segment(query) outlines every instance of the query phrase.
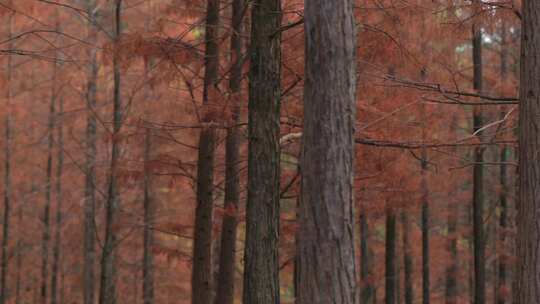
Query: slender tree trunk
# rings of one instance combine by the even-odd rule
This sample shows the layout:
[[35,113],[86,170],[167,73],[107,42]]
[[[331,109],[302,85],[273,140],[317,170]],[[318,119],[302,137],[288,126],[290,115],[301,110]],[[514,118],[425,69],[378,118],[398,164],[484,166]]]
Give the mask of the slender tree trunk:
[[362,207],[360,211],[360,217],[359,221],[360,229],[360,249],[361,253],[360,270],[361,285],[360,298],[361,299],[360,303],[367,304],[375,303],[374,292],[375,292],[374,287],[372,281],[372,269],[371,254],[369,246],[369,227],[368,218],[364,207]]
[[519,204],[517,220],[517,273],[514,297],[514,303],[523,304],[532,304],[540,303],[540,280],[538,275],[540,271],[540,229],[538,224],[540,220],[540,204],[538,194],[540,190],[540,131],[538,127],[538,117],[540,117],[540,72],[540,22],[540,1],[524,0],[522,7],[521,69],[519,140]]
[[95,239],[96,232],[95,221],[95,186],[96,182],[95,167],[97,150],[96,143],[96,120],[95,116],[97,96],[97,75],[98,71],[97,60],[97,49],[94,47],[97,42],[97,33],[95,29],[96,17],[96,5],[95,0],[87,0],[87,13],[89,22],[87,28],[88,33],[87,40],[91,45],[88,52],[89,62],[87,68],[86,106],[87,110],[86,149],[85,180],[84,219],[84,229],[83,233],[84,237],[83,256],[84,260],[83,265],[83,304],[95,304],[95,265],[96,256]]
[[[58,283],[60,268],[60,260],[62,240],[61,236],[62,220],[62,202],[63,198],[62,193],[62,181],[64,153],[63,130],[63,121],[60,119],[57,126],[58,138],[57,142],[58,146],[56,181],[56,201],[57,199],[55,226],[56,224],[55,239],[53,249],[52,278],[51,276],[51,304],[58,304]],[[59,98],[59,111],[60,115],[63,115],[63,99]]]
[[388,207],[386,217],[386,230],[385,257],[385,304],[396,304],[395,286],[397,277],[396,276],[396,224],[395,211]]
[[143,246],[143,304],[154,304],[154,260],[152,250],[154,244],[153,225],[154,227],[155,209],[152,193],[152,173],[149,166],[151,161],[152,141],[152,131],[147,128],[145,136],[145,141],[144,164],[145,168],[144,173],[144,200],[143,204],[144,211]]
[[[117,234],[115,227],[116,221],[116,213],[120,203],[120,199],[118,187],[117,172],[119,164],[120,152],[120,144],[118,138],[122,123],[121,81],[121,75],[118,54],[118,50],[115,50],[113,57],[114,91],[113,102],[113,120],[112,145],[110,171],[107,199],[105,205],[105,231],[104,242],[102,250],[101,263],[100,289],[99,300],[100,304],[116,304],[116,282],[117,272],[116,268]],[[114,5],[114,20],[115,24],[114,37],[114,44],[118,45],[121,33],[122,0],[115,0]]]
[[[430,252],[429,239],[429,230],[430,230],[428,193],[427,176],[427,152],[425,148],[422,149],[421,170],[422,174],[421,181],[422,200],[421,213],[422,244],[422,304],[430,304],[430,261],[429,256]],[[424,106],[422,104],[423,119],[425,120]],[[423,133],[425,132],[425,128],[423,128]],[[425,140],[425,135],[423,137]]]
[[349,0],[328,1],[324,0],[314,0],[305,2],[305,48],[304,127],[301,162],[302,178],[300,212],[299,249],[299,304],[317,303],[356,304],[358,300],[354,229],[354,158],[355,153],[354,140],[356,116],[356,37],[353,1]]
[[235,282],[236,240],[238,220],[236,211],[238,211],[240,187],[238,172],[239,172],[239,155],[240,129],[237,125],[239,120],[240,113],[241,97],[240,90],[242,75],[242,51],[243,17],[245,6],[244,0],[234,0],[232,4],[232,19],[231,50],[232,55],[231,60],[232,65],[230,82],[231,100],[230,98],[232,117],[231,126],[227,129],[226,146],[225,199],[225,213],[222,225],[221,246],[219,265],[219,272],[217,286],[216,304],[233,304],[234,300]]
[[[7,82],[6,93],[6,114],[4,119],[5,131],[5,149],[4,153],[5,158],[4,163],[4,209],[2,229],[2,252],[1,261],[0,284],[0,304],[5,304],[7,301],[8,282],[9,252],[8,252],[10,232],[11,193],[11,168],[12,130],[10,113],[11,101],[11,91],[10,84],[12,68],[12,57],[7,55],[6,78]],[[9,12],[7,19],[7,34],[9,41],[12,35],[12,25],[13,13]],[[12,48],[12,43],[8,42],[8,48]]]
[[[197,174],[197,204],[196,208],[193,253],[192,286],[192,304],[211,304],[213,291],[212,284],[213,279],[212,262],[212,236],[213,214],[213,192],[214,156],[216,137],[216,130],[211,127],[201,129],[199,143]],[[208,0],[207,4],[205,36],[205,67],[203,101],[203,108],[211,109],[218,95],[218,79],[219,57],[218,33],[220,6],[220,0]],[[205,111],[203,119],[204,124],[213,121],[209,114],[212,111]]]
[[[499,244],[500,244],[498,260],[498,285],[496,296],[498,304],[505,304],[508,298],[506,294],[499,292],[508,288],[507,279],[507,267],[508,247],[506,239],[506,236],[508,228],[508,169],[506,164],[510,151],[508,146],[504,145],[501,149],[500,154],[500,159],[501,163],[500,170],[500,184],[501,190],[499,197],[501,212],[499,219]],[[506,22],[503,18],[501,28],[501,52],[500,56],[501,64],[500,68],[501,84],[506,81],[508,69],[507,66],[508,55],[507,44],[507,29]],[[506,116],[506,107],[503,107],[501,113],[501,120]]]
[[[458,209],[457,203],[453,199],[456,193],[453,189],[450,193],[450,199],[448,206],[447,227],[448,231],[447,250],[450,256],[446,271],[445,297],[446,304],[457,304],[457,295],[458,255],[458,238],[457,231]],[[457,119],[454,115],[452,122],[453,133],[456,133]]]
[[[474,250],[474,304],[481,304],[485,303],[485,242],[483,222],[484,195],[483,182],[483,175],[484,147],[477,147],[474,151],[473,180],[473,228]],[[472,31],[473,36],[472,41],[473,50],[474,78],[474,88],[478,93],[482,92],[483,75],[482,74],[482,35],[481,28],[475,21]],[[483,125],[483,117],[480,107],[474,107],[473,122],[474,131],[480,138],[482,132],[478,132]],[[475,6],[479,6],[478,2],[474,2],[476,13],[480,10]]]
[[280,152],[279,139],[280,131],[281,34],[279,30],[281,22],[281,0],[253,0],[252,5],[251,50],[251,59],[249,75],[249,115],[248,136],[249,140],[248,167],[248,192],[246,212],[246,236],[244,258],[244,275],[243,302],[253,304],[276,304],[280,302],[279,289],[279,264],[278,253],[280,204],[279,200],[280,184]]
[[53,166],[53,152],[55,137],[54,135],[56,119],[57,86],[56,88],[57,68],[57,63],[53,62],[52,81],[52,86],[50,104],[50,109],[48,127],[48,137],[47,160],[45,187],[45,203],[43,211],[42,220],[43,227],[41,255],[42,260],[41,269],[41,303],[46,304],[48,299],[49,261],[49,257],[51,233],[50,216],[50,209],[52,201]]
[[404,258],[403,260],[404,270],[405,300],[404,304],[412,304],[413,302],[414,291],[413,288],[413,280],[412,273],[413,269],[411,251],[410,236],[411,231],[410,220],[406,209],[401,213],[403,240],[403,254]]
[[[23,272],[22,268],[23,264],[22,256],[23,244],[22,236],[19,235],[17,242],[16,263],[16,281],[15,300],[15,304],[21,304],[21,275]],[[18,225],[21,230],[23,226],[23,219],[22,206],[19,206],[18,211]]]

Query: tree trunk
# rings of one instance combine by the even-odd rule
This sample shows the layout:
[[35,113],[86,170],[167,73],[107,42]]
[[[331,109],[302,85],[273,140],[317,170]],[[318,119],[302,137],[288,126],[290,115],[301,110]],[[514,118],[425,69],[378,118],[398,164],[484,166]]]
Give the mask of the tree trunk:
[[306,57],[304,99],[304,129],[301,162],[302,178],[300,210],[299,253],[299,304],[320,303],[358,304],[354,238],[354,165],[355,151],[354,140],[356,116],[356,34],[353,10],[353,1],[347,0],[328,1],[324,0],[312,0],[305,3],[305,47]]
[[409,236],[411,232],[410,222],[407,210],[403,210],[401,214],[403,239],[403,252],[404,260],[403,258],[404,270],[405,300],[404,304],[413,304],[413,296],[414,296],[412,271],[413,271],[410,240]]
[[232,65],[230,83],[229,83],[231,98],[230,100],[232,116],[231,126],[227,129],[226,146],[225,201],[225,212],[222,225],[221,246],[219,265],[219,272],[217,286],[217,291],[216,304],[234,304],[235,277],[236,246],[237,224],[238,226],[237,213],[239,202],[240,186],[238,173],[240,169],[239,166],[239,155],[240,129],[237,125],[239,121],[240,111],[240,106],[242,101],[240,92],[241,86],[243,60],[242,51],[243,20],[245,5],[244,0],[234,0],[232,4],[232,19],[231,50],[232,54],[231,61]]
[[360,269],[361,287],[360,295],[361,303],[366,304],[370,304],[375,303],[374,292],[374,287],[372,281],[372,269],[371,254],[369,246],[369,227],[368,218],[364,207],[361,206],[359,223],[360,227],[360,248],[361,254]]
[[[484,147],[480,147],[474,148],[473,183],[473,230],[474,252],[474,304],[481,304],[485,303],[485,246],[483,220],[484,197],[483,182],[483,175]],[[473,36],[472,40],[474,72],[473,78],[474,84],[474,88],[478,93],[482,92],[483,75],[482,74],[482,38],[481,27],[475,22],[472,29]],[[481,140],[481,132],[478,132],[483,125],[483,119],[480,107],[474,107],[473,124],[474,131]],[[475,6],[479,6],[478,2],[473,2]],[[475,8],[475,12],[480,10]]]
[[540,303],[540,280],[538,275],[540,271],[540,230],[538,224],[540,220],[540,204],[538,194],[540,190],[540,132],[538,128],[538,117],[540,117],[540,85],[538,81],[540,77],[540,26],[540,2],[532,0],[524,0],[522,7],[521,70],[519,139],[519,204],[517,220],[517,272],[514,303],[525,304]]
[[96,119],[95,115],[97,98],[97,76],[98,72],[96,48],[94,46],[97,42],[97,34],[95,29],[96,17],[96,7],[95,0],[86,0],[88,20],[87,32],[88,30],[87,41],[91,45],[88,52],[89,62],[87,68],[86,106],[87,110],[86,149],[85,180],[84,219],[84,229],[83,233],[84,237],[83,256],[83,304],[95,304],[95,265],[96,256],[95,239],[96,232],[95,221],[95,190],[96,180],[95,167],[97,150],[96,143]]
[[252,8],[251,51],[249,78],[248,173],[248,192],[246,212],[246,236],[244,258],[244,275],[243,302],[253,304],[276,304],[280,302],[279,287],[279,263],[278,254],[280,203],[279,199],[280,191],[280,148],[279,144],[280,126],[280,119],[281,43],[281,34],[279,30],[281,23],[281,0],[254,0]]
[[[429,256],[430,252],[429,240],[430,224],[429,218],[430,214],[429,209],[427,177],[428,162],[427,157],[427,150],[423,147],[421,154],[421,188],[422,194],[421,217],[422,243],[422,304],[430,304],[430,260]],[[421,106],[421,112],[422,120],[426,121],[425,108],[424,103]],[[426,140],[425,131],[425,125],[422,128],[422,137],[424,141]]]
[[[55,239],[53,249],[52,276],[51,279],[51,304],[58,304],[58,285],[59,273],[61,270],[60,263],[60,259],[62,240],[61,236],[62,220],[62,202],[63,198],[62,193],[62,181],[64,152],[63,133],[63,121],[60,119],[57,126],[58,138],[57,142],[58,146],[56,181],[56,202],[57,200],[55,226],[56,224]],[[59,104],[59,111],[60,115],[63,115],[63,99],[60,97]]]
[[[11,209],[11,166],[12,124],[10,115],[11,101],[11,91],[10,84],[12,68],[12,57],[8,55],[7,57],[6,76],[7,83],[6,90],[6,102],[5,106],[7,110],[4,122],[5,126],[4,177],[4,209],[2,229],[2,248],[0,280],[0,304],[5,304],[7,301],[8,282],[9,252],[10,213]],[[7,39],[11,41],[12,31],[12,25],[13,13],[9,11],[7,19]],[[13,42],[8,42],[8,48],[12,48]]]
[[[116,216],[117,209],[119,208],[120,200],[117,177],[117,172],[119,164],[120,152],[120,145],[118,137],[122,124],[121,80],[121,76],[118,50],[115,50],[113,57],[114,90],[113,101],[113,125],[112,136],[111,159],[107,197],[105,205],[105,233],[101,259],[100,291],[99,300],[100,304],[116,304],[116,279],[117,275],[116,264],[117,234],[115,225],[117,221]],[[115,0],[114,5],[114,21],[115,25],[114,36],[114,43],[117,47],[120,38],[121,32],[122,0]]]
[[[212,236],[213,214],[213,194],[214,156],[216,137],[216,130],[211,127],[205,127],[200,131],[197,173],[197,204],[196,208],[193,253],[192,286],[192,304],[211,304],[213,291],[212,286],[213,277],[212,264]],[[211,109],[216,101],[218,90],[219,47],[218,40],[220,4],[220,0],[208,0],[207,5],[205,35],[205,66],[203,104],[203,109]],[[205,111],[202,118],[204,123],[209,123],[213,120],[209,115],[211,111]]]
[[[457,285],[458,265],[457,254],[458,256],[457,230],[458,208],[455,201],[451,200],[454,195],[451,194],[450,201],[448,204],[448,211],[447,224],[448,234],[447,249],[449,253],[450,258],[446,270],[446,279],[445,292],[446,304],[457,304]],[[454,116],[453,125],[456,125],[456,120]]]
[[386,230],[385,257],[385,304],[396,304],[395,286],[397,278],[396,275],[396,220],[394,211],[387,207],[386,222]]
[[150,168],[152,145],[152,131],[148,128],[145,135],[144,168],[144,199],[143,203],[144,215],[143,238],[143,304],[154,304],[154,259],[152,251],[154,243],[154,238],[153,231],[155,215],[155,208],[152,193],[152,174]]

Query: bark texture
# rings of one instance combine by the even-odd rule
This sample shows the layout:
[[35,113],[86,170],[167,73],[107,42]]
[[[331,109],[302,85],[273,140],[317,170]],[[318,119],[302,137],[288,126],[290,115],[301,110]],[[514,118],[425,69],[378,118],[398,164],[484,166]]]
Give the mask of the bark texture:
[[279,285],[279,268],[278,249],[279,231],[280,149],[279,143],[280,123],[281,34],[278,30],[281,23],[281,0],[253,0],[252,5],[251,47],[249,79],[248,172],[248,194],[246,212],[246,239],[244,257],[244,275],[243,302],[253,304],[280,304]]
[[240,193],[239,172],[239,149],[241,130],[237,125],[239,120],[241,100],[241,96],[240,92],[242,75],[242,49],[243,19],[245,7],[245,0],[234,0],[232,4],[232,24],[231,43],[230,47],[231,51],[231,62],[232,66],[229,86],[231,97],[229,101],[232,117],[231,126],[227,129],[226,146],[225,198],[225,208],[226,212],[223,219],[222,228],[219,264],[219,272],[217,282],[217,289],[216,304],[233,304],[235,288],[236,243],[237,227],[238,223],[236,211],[238,210]]
[[540,2],[533,0],[524,0],[522,8],[521,71],[519,139],[519,203],[517,221],[517,271],[514,303],[525,304],[540,303],[540,238],[540,194],[540,134],[540,130],[538,126],[538,118],[540,114],[540,63]]
[[396,262],[396,217],[394,211],[389,208],[387,211],[386,215],[385,258],[385,304],[396,304],[396,283],[397,279]]
[[305,33],[306,49],[305,54],[304,121],[303,143],[301,161],[302,178],[300,212],[299,249],[299,290],[297,302],[301,304],[324,303],[354,304],[358,301],[354,238],[354,200],[353,193],[354,157],[355,153],[354,142],[356,111],[356,34],[352,0],[314,0],[305,2]]
[[[192,286],[192,304],[211,304],[213,291],[212,250],[213,201],[214,163],[214,156],[216,137],[216,130],[211,127],[200,130],[197,170],[197,204],[195,214],[195,223],[193,253]],[[205,69],[203,95],[203,109],[212,109],[212,103],[216,102],[217,92],[219,60],[218,28],[219,24],[220,0],[208,0],[207,5],[205,33]],[[207,110],[202,118],[204,122],[211,122],[212,118]]]

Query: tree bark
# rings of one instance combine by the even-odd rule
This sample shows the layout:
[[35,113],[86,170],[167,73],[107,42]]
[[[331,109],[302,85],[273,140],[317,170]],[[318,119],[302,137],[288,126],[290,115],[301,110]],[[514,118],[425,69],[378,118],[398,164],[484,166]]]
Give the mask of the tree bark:
[[397,278],[396,273],[396,220],[394,211],[387,207],[386,220],[385,254],[385,304],[396,304],[396,300],[395,287]]
[[328,303],[351,304],[358,303],[357,280],[354,239],[354,160],[355,154],[354,139],[356,116],[356,34],[352,0],[327,1],[323,0],[313,0],[305,2],[305,54],[304,121],[303,143],[301,161],[302,178],[300,212],[299,249],[299,304],[317,303]]
[[[474,304],[485,304],[485,242],[483,222],[484,195],[483,176],[484,147],[477,147],[474,151],[473,180],[473,231],[474,253]],[[474,74],[473,76],[474,88],[478,93],[482,92],[483,77],[482,66],[482,36],[481,27],[474,21],[472,29],[472,38]],[[474,132],[480,137],[482,132],[479,132],[483,125],[483,118],[481,109],[475,106],[473,116],[473,124]],[[473,4],[475,7],[475,12],[479,12],[479,4],[476,0]]]
[[[197,204],[195,214],[195,223],[193,253],[192,286],[192,304],[211,304],[213,290],[212,283],[213,279],[212,262],[212,236],[213,214],[213,194],[214,156],[216,137],[216,131],[213,127],[202,128],[200,133],[197,172]],[[203,108],[211,109],[218,93],[219,46],[218,39],[220,4],[220,0],[208,0],[207,5],[205,35],[205,69],[203,95]],[[206,111],[203,115],[203,122],[208,123],[212,121],[212,117],[208,114],[212,111]]]
[[116,216],[117,209],[119,208],[120,200],[117,177],[120,154],[120,145],[118,137],[122,124],[121,78],[118,49],[116,49],[121,35],[122,0],[115,0],[114,4],[114,41],[115,49],[113,57],[113,74],[114,78],[113,99],[113,122],[110,173],[109,171],[109,182],[105,207],[105,231],[104,242],[102,250],[99,301],[100,304],[115,304],[117,300],[116,287],[117,272],[116,267],[117,235],[115,226],[117,221]]
[[[5,158],[4,163],[4,209],[2,229],[2,248],[0,280],[0,304],[5,304],[7,301],[8,282],[9,252],[10,223],[11,201],[11,160],[12,138],[12,123],[10,115],[11,101],[11,94],[10,81],[12,77],[12,57],[7,55],[6,78],[7,82],[6,93],[6,114],[4,119],[5,131],[5,149],[4,154]],[[7,18],[7,39],[11,41],[12,33],[13,13],[9,11]],[[8,42],[8,48],[12,48],[13,42]]]
[[151,161],[152,141],[152,131],[148,128],[145,135],[144,168],[144,196],[143,203],[144,215],[143,238],[143,289],[143,304],[154,304],[154,259],[152,251],[154,243],[154,238],[153,231],[155,215],[155,208],[152,193],[152,173],[149,166]]
[[521,67],[519,139],[519,202],[517,221],[517,262],[516,285],[514,303],[525,304],[540,303],[540,263],[540,228],[538,224],[540,220],[540,203],[538,194],[540,190],[540,132],[538,128],[538,117],[540,117],[540,85],[538,81],[540,77],[540,26],[540,2],[532,0],[524,0],[522,7]]
[[97,99],[97,76],[98,72],[97,59],[97,51],[95,46],[97,42],[97,33],[95,29],[96,17],[96,5],[95,0],[86,0],[86,9],[88,17],[87,33],[87,41],[91,45],[87,53],[89,60],[87,67],[86,105],[87,113],[86,146],[85,181],[85,196],[83,209],[84,215],[83,236],[84,234],[83,257],[83,304],[95,304],[95,265],[96,257],[95,238],[96,233],[95,220],[95,190],[96,180],[95,167],[97,150],[96,143],[96,131],[97,127],[95,114]]
[[237,212],[239,205],[240,188],[239,175],[239,148],[241,131],[238,125],[240,113],[240,106],[242,101],[240,92],[241,86],[243,60],[242,51],[243,19],[245,8],[245,4],[244,0],[234,0],[232,4],[232,24],[231,43],[230,47],[232,55],[231,60],[232,65],[230,82],[229,85],[231,97],[230,101],[232,116],[231,126],[227,129],[226,146],[225,198],[225,212],[222,225],[221,246],[219,264],[219,272],[217,286],[216,304],[233,304],[234,300],[235,284],[236,240],[238,220],[237,219]]
[[244,258],[244,275],[243,302],[253,304],[276,304],[280,302],[279,285],[279,263],[278,254],[280,203],[279,199],[280,185],[280,148],[279,143],[280,127],[281,35],[279,31],[282,16],[280,0],[253,0],[252,7],[251,46],[249,80],[248,169],[248,194],[246,212],[246,236]]

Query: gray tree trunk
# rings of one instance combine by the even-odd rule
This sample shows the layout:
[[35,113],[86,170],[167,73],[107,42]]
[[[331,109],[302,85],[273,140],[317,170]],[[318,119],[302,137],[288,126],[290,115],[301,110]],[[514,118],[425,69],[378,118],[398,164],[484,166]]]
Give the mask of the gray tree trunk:
[[280,304],[278,247],[279,243],[280,148],[279,143],[280,128],[281,34],[279,30],[282,16],[280,0],[253,0],[252,6],[251,49],[249,79],[248,172],[248,194],[246,212],[246,236],[244,258],[244,275],[243,302],[253,304]]
[[353,10],[353,0],[313,0],[305,2],[305,39],[306,43],[305,56],[304,121],[303,143],[301,159],[302,180],[300,210],[300,228],[298,236],[299,272],[299,304],[315,303],[319,304],[326,303],[353,304],[358,303],[357,280],[354,239],[354,165],[355,151],[354,140],[356,115],[356,26]]

